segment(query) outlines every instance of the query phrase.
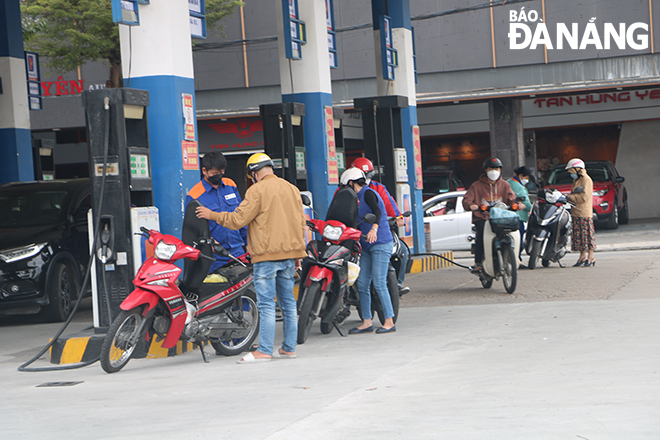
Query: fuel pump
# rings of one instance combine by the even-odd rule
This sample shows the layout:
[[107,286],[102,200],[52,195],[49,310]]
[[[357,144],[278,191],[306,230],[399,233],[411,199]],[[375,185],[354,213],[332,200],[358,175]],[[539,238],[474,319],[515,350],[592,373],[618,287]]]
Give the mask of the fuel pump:
[[86,117],[88,134],[90,179],[92,186],[92,226],[90,230],[90,242],[94,236],[91,231],[99,230],[93,251],[95,256],[92,269],[92,289],[94,301],[94,327],[100,332],[105,331],[119,312],[119,306],[133,289],[132,281],[136,268],[141,262],[141,253],[135,251],[133,231],[141,225],[158,229],[157,211],[153,204],[151,167],[146,106],[150,105],[148,91],[123,88],[86,91],[82,94]]
[[305,114],[305,104],[296,102],[285,102],[287,103],[264,104],[260,105],[260,114],[263,121],[263,129],[265,148],[265,153],[272,158],[275,165],[275,174],[285,179],[302,190],[307,190],[307,179],[304,134],[302,119]]
[[[384,185],[395,198],[399,209],[403,212],[412,210],[412,201],[407,169],[408,165],[406,151],[403,147],[403,137],[401,109],[408,107],[408,99],[404,96],[387,96],[364,98],[358,98],[354,100],[354,107],[362,112],[364,148],[365,156],[373,162],[377,180]],[[413,246],[412,219],[406,217],[404,226],[399,228],[399,235],[409,246]]]

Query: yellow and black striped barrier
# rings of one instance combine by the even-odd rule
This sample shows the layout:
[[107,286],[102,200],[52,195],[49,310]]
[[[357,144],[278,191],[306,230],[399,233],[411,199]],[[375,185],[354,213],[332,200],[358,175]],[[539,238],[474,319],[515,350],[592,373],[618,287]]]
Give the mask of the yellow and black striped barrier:
[[[105,335],[103,334],[91,334],[91,331],[85,331],[75,334],[61,337],[54,343],[50,349],[50,362],[53,364],[70,364],[91,361],[100,356],[101,349]],[[138,345],[132,358],[160,358],[178,355],[187,352],[196,350],[196,346],[190,342],[179,341],[175,347],[167,349],[162,347],[162,341],[158,341],[153,336],[150,341]],[[203,345],[209,344],[204,342]]]
[[411,256],[411,264],[409,273],[418,273],[450,267],[453,265],[454,258],[452,250],[444,253],[439,253],[436,255],[429,255]]

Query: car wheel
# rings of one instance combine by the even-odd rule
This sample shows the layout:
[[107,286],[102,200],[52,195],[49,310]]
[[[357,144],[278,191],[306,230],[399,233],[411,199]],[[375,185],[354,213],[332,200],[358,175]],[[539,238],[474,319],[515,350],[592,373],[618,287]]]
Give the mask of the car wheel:
[[616,198],[615,198],[613,202],[613,206],[611,215],[606,225],[607,229],[614,229],[618,228],[619,221],[618,208],[618,202]]
[[77,285],[74,274],[70,267],[64,263],[56,263],[52,270],[51,276],[46,285],[46,293],[49,299],[49,305],[45,307],[43,314],[47,322],[61,322],[66,320],[72,312],[73,306],[73,301],[76,295],[76,287]]
[[619,214],[619,224],[628,224],[629,220],[629,210],[627,196],[624,200],[623,208]]

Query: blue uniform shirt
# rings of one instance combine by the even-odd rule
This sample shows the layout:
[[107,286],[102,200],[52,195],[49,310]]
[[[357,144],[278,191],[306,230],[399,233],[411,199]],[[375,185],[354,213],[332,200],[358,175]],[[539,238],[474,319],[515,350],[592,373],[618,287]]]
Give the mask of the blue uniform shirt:
[[[214,187],[204,180],[195,185],[188,193],[186,199],[186,206],[191,200],[196,199],[204,206],[216,212],[234,212],[241,202],[241,199],[234,181],[228,178],[223,178],[221,183],[216,190]],[[213,221],[209,221],[211,237],[213,238],[224,247],[235,257],[242,256],[245,252],[242,245],[247,244],[247,228],[244,227],[237,231],[226,228]],[[215,255],[215,261],[211,266],[209,272],[213,272],[220,267],[228,263],[232,259],[225,257]]]

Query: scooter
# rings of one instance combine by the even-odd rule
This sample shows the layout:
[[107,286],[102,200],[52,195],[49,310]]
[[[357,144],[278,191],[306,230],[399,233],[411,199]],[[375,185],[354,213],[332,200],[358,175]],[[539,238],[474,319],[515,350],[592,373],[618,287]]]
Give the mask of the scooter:
[[329,334],[334,326],[341,335],[342,330],[338,327],[335,317],[343,305],[349,282],[349,264],[359,267],[359,259],[361,248],[359,241],[363,233],[357,229],[348,227],[339,221],[313,219],[306,222],[307,226],[313,231],[322,234],[323,240],[311,240],[306,249],[308,256],[303,260],[301,276],[300,293],[298,299],[298,311],[299,317],[297,342],[302,345],[309,335],[313,322],[317,318],[321,318],[320,328],[323,334]]
[[[492,286],[493,280],[497,280],[502,277],[506,292],[510,294],[514,293],[517,281],[517,259],[520,243],[518,228],[519,216],[507,215],[508,209],[505,204],[499,203],[491,207],[483,205],[479,208],[483,211],[490,211],[489,221],[485,222],[483,234],[484,256],[481,269],[472,272],[479,277],[483,288],[488,289]],[[514,205],[511,209],[515,210],[518,206]]]
[[[193,343],[199,347],[204,361],[208,362],[202,344],[208,340],[218,354],[237,355],[248,349],[258,335],[259,317],[253,283],[252,267],[233,257],[210,237],[208,221],[196,217],[195,208],[202,205],[193,200],[187,207],[182,232],[183,241],[175,237],[141,227],[141,233],[154,248],[154,256],[147,259],[139,269],[133,282],[135,289],[120,305],[121,311],[111,324],[102,345],[100,361],[103,369],[110,374],[121,370],[130,360],[139,344],[154,337],[160,342],[163,348],[173,348],[180,341]],[[213,259],[211,252],[230,257],[238,263],[227,267],[219,273],[220,283],[204,283]],[[174,262],[184,258],[183,280],[178,280],[181,270]]]
[[555,189],[539,190],[537,201],[534,206],[528,222],[528,226],[525,241],[525,249],[529,256],[528,269],[534,269],[540,257],[543,267],[548,267],[551,262],[556,262],[562,267],[561,260],[567,252],[571,233],[572,218],[567,208],[568,202],[565,195],[556,190]]

